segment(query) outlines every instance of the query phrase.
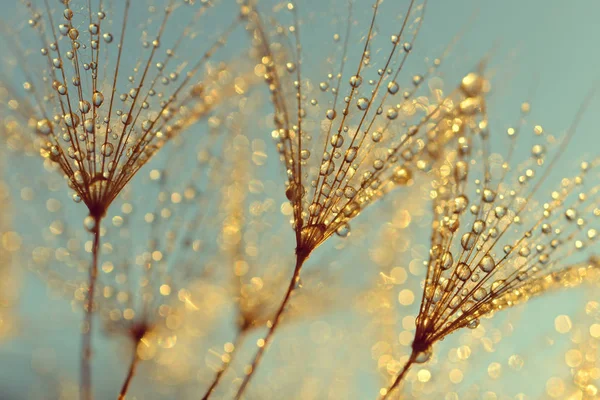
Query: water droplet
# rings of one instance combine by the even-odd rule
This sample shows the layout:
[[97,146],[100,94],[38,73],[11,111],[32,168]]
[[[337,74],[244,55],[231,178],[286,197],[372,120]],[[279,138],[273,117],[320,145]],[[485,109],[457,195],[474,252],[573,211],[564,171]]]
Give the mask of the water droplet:
[[481,270],[487,273],[489,273],[493,271],[496,265],[494,260],[493,257],[488,254],[486,254],[481,260],[478,265]]
[[544,146],[537,144],[532,147],[532,154],[535,158],[539,159],[543,158],[545,151],[545,150]]
[[299,188],[297,184],[295,183],[290,183],[290,184],[286,189],[285,193],[287,198],[290,202],[294,202],[300,199],[301,198],[301,194],[302,188]]
[[479,326],[480,322],[479,319],[476,318],[471,320],[467,323],[467,328],[471,329],[475,329]]
[[452,267],[453,263],[453,256],[451,252],[447,251],[442,255],[440,267],[444,270],[446,270]]
[[336,234],[341,237],[347,237],[350,233],[350,225],[344,222],[336,229]]
[[68,35],[70,39],[75,40],[79,37],[79,32],[76,28],[72,28],[68,30]]
[[359,99],[358,98],[357,105],[358,109],[361,110],[365,110],[367,109],[369,105],[369,101],[367,98],[363,97]]
[[462,263],[459,263],[456,269],[456,274],[459,279],[463,281],[464,281],[468,280],[471,276],[472,272],[469,266],[465,263],[461,262]]
[[424,363],[430,360],[430,359],[432,355],[432,351],[431,347],[429,347],[424,350],[420,351],[418,351],[415,357],[415,363]]
[[94,120],[90,118],[89,118],[84,121],[84,130],[88,133],[93,133],[95,128]]
[[461,244],[463,248],[463,249],[468,251],[472,249],[474,247],[476,240],[476,235],[470,232],[468,232],[463,235],[461,239]]
[[333,147],[341,147],[343,144],[344,140],[341,134],[336,134],[332,135],[330,142]]
[[91,216],[86,216],[83,221],[84,227],[87,231],[92,232],[95,230],[96,224],[96,220],[95,218]]
[[464,195],[458,195],[454,200],[454,210],[453,208],[454,213],[460,214],[464,212],[467,208],[469,204],[469,202],[468,198]]
[[46,135],[50,134],[52,131],[52,126],[51,122],[47,119],[43,119],[38,121],[36,126],[37,132],[41,134]]
[[572,221],[576,219],[577,217],[577,213],[575,209],[571,208],[570,208],[565,211],[565,216],[568,221]]
[[114,147],[112,143],[106,143],[101,146],[101,150],[102,154],[106,157],[108,157],[112,155],[114,150]]
[[481,234],[485,228],[486,226],[485,222],[482,220],[476,220],[473,224],[472,231],[476,234]]
[[133,119],[133,117],[128,113],[124,113],[121,117],[121,121],[124,125],[128,125],[132,123]]
[[358,153],[358,147],[351,147],[347,150],[346,151],[346,155],[345,160],[350,163],[351,162],[355,160]]
[[90,110],[91,106],[89,102],[85,100],[81,100],[83,101],[79,101],[79,110],[83,113],[88,113]]
[[393,95],[396,94],[399,90],[399,85],[394,81],[390,81],[387,86],[388,92]]
[[487,295],[487,293],[486,289],[479,287],[473,294],[473,296],[474,300],[479,301],[483,300]]
[[92,97],[92,101],[94,105],[94,106],[99,107],[103,104],[104,98],[104,97],[102,93],[97,91],[97,92],[94,93]]
[[402,166],[395,168],[393,172],[392,179],[397,185],[405,185],[410,181],[412,177],[412,173],[410,169],[403,166]]
[[373,142],[377,143],[381,141],[383,137],[383,133],[380,131],[374,131],[373,133],[372,131],[371,137]]
[[326,115],[327,119],[331,120],[335,119],[336,115],[336,111],[332,109],[328,109],[326,112]]
[[482,197],[483,201],[487,203],[491,203],[495,200],[496,196],[496,193],[492,190],[487,188],[483,190],[483,194]]
[[77,114],[71,113],[64,115],[64,120],[66,125],[71,128],[77,128],[79,124],[80,120]]
[[359,76],[359,75],[355,75],[351,77],[349,81],[351,86],[354,88],[358,88],[362,83],[362,77]]
[[461,84],[461,89],[466,96],[471,97],[475,97],[479,95],[483,89],[483,85],[484,81],[482,77],[475,73],[469,73],[462,79]]

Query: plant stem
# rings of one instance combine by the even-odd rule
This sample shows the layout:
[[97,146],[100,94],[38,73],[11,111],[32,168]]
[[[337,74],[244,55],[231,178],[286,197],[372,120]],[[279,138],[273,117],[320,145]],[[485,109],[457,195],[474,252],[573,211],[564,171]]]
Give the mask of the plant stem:
[[211,384],[202,398],[202,400],[208,400],[214,390],[218,385],[222,377],[226,372],[232,363],[234,356],[241,345],[247,331],[245,330],[239,330],[234,340],[234,347],[233,352],[230,353],[230,357],[228,361],[222,363],[221,367],[215,376]]
[[258,348],[251,365],[250,370],[246,375],[235,397],[235,400],[239,400],[243,394],[247,386],[254,375],[265,351],[271,340],[281,320],[285,308],[289,301],[297,283],[303,263],[307,259],[307,255],[301,254],[297,254],[296,259],[296,264],[294,272],[284,297],[274,317],[274,319],[266,335],[263,339],[264,341],[263,345]]
[[119,395],[118,400],[124,400],[128,390],[130,384],[135,374],[136,369],[138,364],[140,360],[137,353],[137,348],[140,341],[137,341],[134,347],[132,359],[129,368],[127,376],[123,384]]
[[394,389],[396,389],[399,385],[416,359],[416,355],[414,351],[413,351],[410,357],[399,374],[391,385],[387,389],[386,393],[380,397],[380,400],[387,400]]
[[93,304],[98,267],[99,250],[100,240],[100,227],[101,217],[95,218],[95,224],[91,232],[94,236],[92,251],[92,264],[89,271],[89,275],[87,301],[85,307],[85,315],[84,324],[82,336],[80,391],[80,398],[86,400],[92,400],[91,362],[92,354],[92,330]]

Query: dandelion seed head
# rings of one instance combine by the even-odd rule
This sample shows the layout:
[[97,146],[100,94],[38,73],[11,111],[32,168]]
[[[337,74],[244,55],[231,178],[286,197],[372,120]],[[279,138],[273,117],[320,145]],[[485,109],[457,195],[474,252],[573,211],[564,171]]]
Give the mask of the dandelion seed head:
[[[153,7],[143,8],[148,17],[137,30],[132,27],[139,13],[140,5],[128,0],[105,9],[102,4],[74,1],[59,5],[23,3],[23,11],[32,18],[17,36],[28,40],[15,39],[7,25],[3,30],[2,38],[15,59],[18,70],[7,72],[24,82],[21,90],[8,79],[3,79],[0,91],[2,102],[15,122],[35,135],[40,154],[63,173],[78,202],[85,203],[93,217],[102,218],[108,207],[127,183],[146,162],[171,139],[195,122],[208,116],[223,99],[244,91],[247,85],[243,78],[229,73],[227,64],[210,62],[217,50],[222,47],[239,21],[232,19],[234,24],[218,33],[206,32],[202,50],[196,47],[196,57],[187,51],[201,24],[215,9],[206,2],[171,3],[161,11]],[[31,52],[31,43],[41,43],[41,51]],[[18,108],[9,108],[15,102],[20,103]]]
[[[250,13],[250,27],[257,42],[256,50],[261,61],[259,65],[270,91],[275,111],[272,135],[287,175],[286,196],[292,206],[292,223],[297,235],[297,251],[307,254],[334,234],[346,238],[350,232],[351,221],[367,207],[397,187],[410,186],[443,159],[447,143],[457,140],[469,126],[483,124],[481,113],[485,105],[483,98],[490,85],[480,73],[466,75],[458,89],[446,94],[438,85],[428,93],[424,84],[435,78],[439,60],[431,65],[424,74],[408,75],[403,69],[421,25],[423,4],[411,2],[407,12],[401,18],[402,26],[383,44],[379,35],[374,34],[373,25],[354,26],[353,16],[349,15],[334,36],[331,54],[326,61],[326,72],[318,76],[311,67],[315,61],[300,51],[302,28],[296,7],[281,18],[286,21],[291,17],[293,30],[284,30],[284,25],[272,32],[267,31],[259,13]],[[373,19],[382,18],[384,5],[375,3]],[[348,45],[358,33],[365,44],[357,47]],[[463,151],[468,152],[469,138],[463,138]],[[374,56],[370,48],[383,48]]]

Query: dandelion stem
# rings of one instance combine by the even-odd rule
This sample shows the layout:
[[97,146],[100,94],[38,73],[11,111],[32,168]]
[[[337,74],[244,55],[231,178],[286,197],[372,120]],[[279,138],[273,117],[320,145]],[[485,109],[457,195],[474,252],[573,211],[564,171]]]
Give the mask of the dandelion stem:
[[130,384],[133,379],[138,364],[140,360],[138,356],[137,349],[137,345],[140,343],[137,341],[134,347],[132,359],[129,368],[127,376],[123,384],[119,395],[118,400],[124,400],[128,390]]
[[385,393],[380,398],[380,400],[387,400],[393,391],[393,390],[397,388],[402,381],[405,376],[416,359],[416,355],[417,355],[415,351],[413,351],[410,357],[405,364],[403,368],[392,384],[388,387]]
[[235,400],[240,400],[247,386],[254,375],[265,351],[271,340],[281,320],[281,318],[286,307],[296,286],[303,263],[308,258],[308,254],[301,252],[297,252],[295,269],[284,297],[275,315],[271,325],[266,335],[263,340],[262,346],[259,346],[251,365],[250,370],[246,375],[235,397]]
[[86,400],[92,400],[92,394],[91,368],[92,346],[92,329],[93,303],[98,267],[98,263],[100,239],[100,227],[101,217],[95,217],[94,226],[91,231],[94,236],[92,251],[92,264],[89,271],[88,292],[87,301],[85,307],[85,317],[82,338],[80,394],[80,398]]
[[229,360],[222,363],[221,367],[213,379],[211,384],[202,398],[202,400],[208,400],[214,390],[218,385],[221,379],[225,374],[232,363],[234,356],[241,345],[245,337],[247,330],[239,330],[234,340],[233,345],[234,345],[233,350],[229,355]]

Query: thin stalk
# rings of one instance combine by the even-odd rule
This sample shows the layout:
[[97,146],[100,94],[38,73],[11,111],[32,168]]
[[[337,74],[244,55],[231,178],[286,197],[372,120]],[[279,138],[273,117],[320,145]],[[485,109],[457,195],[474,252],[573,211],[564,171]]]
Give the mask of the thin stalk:
[[380,397],[380,400],[387,400],[393,391],[393,390],[397,388],[409,370],[411,366],[415,363],[416,357],[417,355],[415,351],[413,351],[410,357],[399,374],[391,385],[387,389],[386,393]]
[[95,217],[94,226],[91,232],[94,236],[92,251],[92,264],[89,273],[87,301],[85,307],[84,325],[82,335],[81,367],[80,388],[80,398],[86,400],[92,400],[91,360],[92,356],[92,336],[93,304],[95,289],[95,285],[97,277],[100,240],[100,229],[101,217]]
[[140,359],[138,356],[137,348],[140,341],[136,341],[133,353],[132,359],[130,364],[127,376],[123,384],[119,395],[118,400],[124,400],[131,382],[133,379],[137,366],[139,363]]
[[202,398],[202,400],[208,400],[214,390],[218,385],[221,379],[225,374],[232,363],[234,356],[237,352],[238,348],[242,345],[243,340],[245,337],[247,330],[240,330],[236,336],[234,340],[234,350],[230,353],[230,357],[228,361],[223,363],[213,379],[209,387],[206,392]]
[[262,346],[258,348],[251,365],[250,370],[246,375],[235,397],[235,400],[239,400],[243,394],[250,381],[254,375],[265,351],[271,340],[281,320],[281,318],[286,307],[296,286],[297,281],[299,278],[301,269],[304,262],[308,256],[305,254],[298,254],[297,252],[295,269],[284,297],[274,317],[274,319],[265,337],[263,338],[264,342]]

